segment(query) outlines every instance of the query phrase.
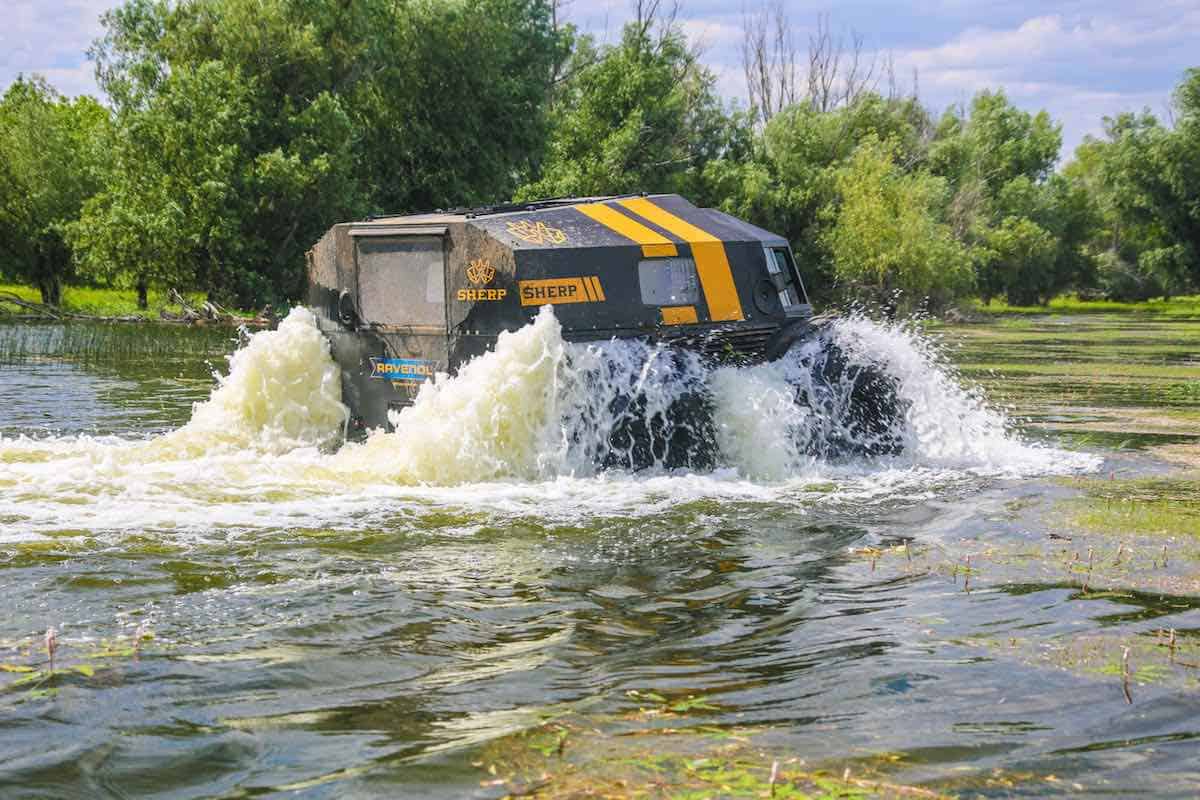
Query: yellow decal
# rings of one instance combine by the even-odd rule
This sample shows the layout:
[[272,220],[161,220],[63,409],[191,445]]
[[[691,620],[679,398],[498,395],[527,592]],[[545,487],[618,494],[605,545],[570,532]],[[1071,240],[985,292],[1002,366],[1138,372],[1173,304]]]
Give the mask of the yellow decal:
[[459,289],[457,292],[457,299],[462,302],[489,301],[497,301],[505,299],[507,295],[507,289],[501,288],[488,288],[486,289]]
[[546,304],[559,304],[603,302],[605,297],[599,278],[595,276],[518,281],[521,302],[522,306],[538,306]]
[[559,228],[551,227],[540,221],[536,222],[522,220],[507,222],[507,228],[509,233],[527,242],[538,245],[553,244],[564,244],[568,239],[566,233]]
[[466,272],[468,278],[473,285],[485,285],[491,282],[495,278],[496,270],[486,258],[482,258],[469,262]]
[[674,242],[639,222],[604,204],[594,203],[575,206],[577,210],[597,222],[642,246],[643,255],[647,257],[677,256],[677,249]]
[[[507,295],[507,289],[501,288],[481,288],[477,289],[458,289],[456,295],[459,302],[499,301],[504,299]],[[496,270],[487,259],[481,258],[469,262],[466,271],[467,278],[472,284],[479,285],[490,283],[496,275]]]
[[668,325],[691,324],[697,323],[698,319],[697,313],[694,306],[680,306],[678,307],[661,307],[662,322]]
[[690,244],[711,321],[734,321],[744,319],[740,302],[724,246],[719,238],[678,217],[644,198],[633,198],[618,201],[621,205],[662,228],[682,238]]

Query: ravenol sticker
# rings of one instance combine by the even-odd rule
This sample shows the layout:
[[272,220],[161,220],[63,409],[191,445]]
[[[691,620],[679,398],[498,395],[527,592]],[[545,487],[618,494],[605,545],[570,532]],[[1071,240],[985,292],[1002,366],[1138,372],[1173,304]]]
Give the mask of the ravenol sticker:
[[370,377],[389,380],[394,384],[418,384],[433,378],[435,370],[434,362],[428,360],[393,358],[372,358],[370,360],[372,371]]
[[546,304],[559,304],[604,302],[606,298],[598,276],[584,276],[580,277],[518,281],[521,304],[525,306],[540,306]]

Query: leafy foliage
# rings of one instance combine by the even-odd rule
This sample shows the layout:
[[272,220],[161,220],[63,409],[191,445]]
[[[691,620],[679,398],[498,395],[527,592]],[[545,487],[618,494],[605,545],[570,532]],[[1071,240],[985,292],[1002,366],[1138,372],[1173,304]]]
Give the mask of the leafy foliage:
[[[860,143],[888,141],[894,163],[901,172],[919,162],[926,147],[929,130],[929,116],[913,98],[887,99],[870,92],[860,94],[853,102],[822,113],[808,103],[793,105],[774,115],[752,146],[714,161],[706,167],[704,194],[723,210],[783,235],[791,242],[810,293],[822,300],[852,299],[860,286],[853,280],[844,286],[829,246],[835,239],[829,228],[838,220],[839,172],[854,155]],[[913,302],[919,302],[921,290],[911,287]]]
[[63,98],[41,78],[18,78],[6,91],[0,103],[0,275],[6,278],[26,281],[39,288],[43,302],[56,304],[60,301],[62,282],[72,275],[71,249],[65,236],[66,227],[78,216],[81,206],[98,188],[98,165],[109,123],[108,113],[92,98],[82,97],[71,101]]
[[131,0],[105,16],[106,34],[93,48],[101,84],[116,105],[118,126],[110,146],[114,156],[101,192],[87,207],[72,232],[86,275],[114,284],[201,285],[242,306],[300,295],[304,249],[334,221],[385,209],[419,208],[508,197],[541,148],[545,133],[543,102],[560,37],[550,28],[548,6],[539,0],[463,0],[396,4],[379,0],[345,3],[286,0],[215,0],[178,4],[157,0]]
[[618,46],[598,52],[588,39],[582,41],[567,69],[570,76],[554,104],[551,118],[552,130],[539,179],[521,188],[518,198],[629,193],[652,187],[657,191],[678,191],[694,195],[704,164],[724,153],[735,136],[736,122],[725,116],[714,91],[714,76],[700,64],[678,28],[668,27],[656,36],[649,26],[629,23]]
[[[817,81],[801,92],[789,59],[758,75],[758,97],[772,97],[771,108],[731,109],[717,93],[713,76],[673,19],[654,18],[658,4],[642,4],[616,44],[603,46],[558,23],[553,0],[127,0],[104,16],[105,31],[90,51],[112,111],[89,99],[63,100],[42,79],[18,79],[0,103],[0,277],[34,283],[48,302],[58,302],[65,278],[116,287],[201,289],[241,308],[299,297],[304,249],[333,223],[377,212],[413,211],[543,196],[676,191],[788,237],[810,292],[819,302],[868,301],[942,307],[971,292],[1017,304],[1045,303],[1064,290],[1130,300],[1176,294],[1200,287],[1200,68],[1187,71],[1175,94],[1174,126],[1165,126],[1145,111],[1106,119],[1104,137],[1085,141],[1060,171],[1061,128],[1045,113],[1016,108],[1002,91],[986,91],[935,119],[915,96],[881,95],[853,51],[844,62],[828,31],[816,40]],[[761,83],[787,76],[782,94]]]
[[836,177],[840,201],[827,237],[836,275],[858,296],[886,304],[892,302],[897,291],[940,305],[966,290],[972,282],[971,258],[965,245],[956,240],[950,227],[937,217],[945,203],[946,181],[923,171],[905,173],[896,161],[896,145],[869,139],[862,143]]
[[80,253],[80,266],[91,278],[120,286],[136,284],[195,285],[226,264],[241,261],[247,256],[240,228],[245,205],[242,168],[249,143],[250,87],[239,73],[226,70],[219,62],[208,62],[195,69],[179,67],[142,110],[123,112],[111,137],[111,154],[103,189],[85,203],[79,221],[71,226],[71,239]]
[[[1064,171],[1067,178],[1094,199],[1096,221],[1089,232],[1087,245],[1097,264],[1095,283],[1105,295],[1118,299],[1137,300],[1183,292],[1200,278],[1200,265],[1188,230],[1186,166],[1171,164],[1187,148],[1179,143],[1188,135],[1182,124],[1173,132],[1164,127],[1150,113],[1124,114],[1105,120],[1105,138],[1089,138],[1076,150],[1076,158]],[[1193,191],[1200,193],[1200,179]]]

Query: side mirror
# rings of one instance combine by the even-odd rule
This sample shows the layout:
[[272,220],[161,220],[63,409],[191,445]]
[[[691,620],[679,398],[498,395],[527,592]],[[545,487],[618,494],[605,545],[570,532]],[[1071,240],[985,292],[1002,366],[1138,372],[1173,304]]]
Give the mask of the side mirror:
[[352,328],[357,328],[361,321],[360,317],[355,306],[353,298],[348,290],[344,289],[340,293],[337,306],[338,318],[342,324]]

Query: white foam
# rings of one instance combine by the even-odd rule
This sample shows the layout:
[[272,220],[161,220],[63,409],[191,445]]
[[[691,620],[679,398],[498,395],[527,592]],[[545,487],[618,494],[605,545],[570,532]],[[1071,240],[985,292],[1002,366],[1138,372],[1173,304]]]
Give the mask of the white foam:
[[[774,364],[707,370],[696,356],[636,341],[566,344],[549,306],[530,326],[501,336],[494,351],[423,387],[413,406],[393,416],[394,429],[328,452],[341,435],[347,412],[340,399],[340,377],[311,313],[297,308],[273,331],[257,333],[230,359],[230,372],[182,429],[150,440],[78,437],[0,439],[0,541],[13,541],[50,531],[169,530],[202,534],[221,529],[352,527],[377,523],[398,511],[417,516],[449,506],[465,512],[570,520],[607,514],[631,519],[702,498],[799,506],[923,496],[936,489],[987,475],[1009,477],[1095,469],[1099,458],[1024,443],[978,393],[964,388],[926,340],[911,329],[852,318],[834,323],[830,335],[854,363],[874,365],[893,377],[905,414],[894,424],[906,447],[899,456],[831,461],[814,455],[813,441],[846,427],[836,414],[820,414],[799,401],[795,387],[814,381],[814,346],[807,345]],[[717,465],[701,474],[664,468],[679,432],[695,435],[706,431],[670,414],[673,404],[701,395],[710,399]],[[654,468],[641,473],[598,469],[596,465],[628,463],[632,445],[611,439],[633,417],[649,422],[659,439]]]
[[881,324],[856,315],[836,321],[832,327],[833,338],[853,361],[877,365],[894,378],[905,415],[898,429],[904,443],[902,458],[915,465],[939,468],[957,468],[983,473],[1026,475],[1067,473],[1096,468],[1100,460],[1093,455],[1031,444],[1015,433],[1004,414],[988,404],[980,388],[966,385],[928,339],[920,335],[915,326],[907,323]]
[[423,385],[413,405],[391,415],[392,432],[374,431],[364,445],[348,444],[330,461],[330,469],[368,481],[382,480],[406,483],[455,484],[511,478],[532,480],[553,475],[562,460],[564,443],[555,435],[559,404],[558,382],[566,352],[559,324],[547,305],[532,324],[516,332],[501,334],[493,351],[466,364],[454,378],[442,375]]
[[341,403],[341,373],[330,357],[329,344],[317,327],[315,318],[310,310],[299,307],[292,310],[276,329],[252,335],[248,343],[231,356],[229,377],[222,379],[208,401],[195,405],[191,419],[183,428],[165,437],[170,446],[209,452],[216,443],[276,452],[331,442],[342,432],[348,416],[346,407]]

